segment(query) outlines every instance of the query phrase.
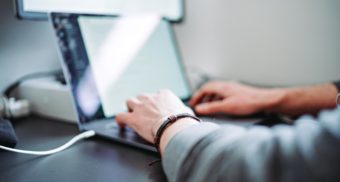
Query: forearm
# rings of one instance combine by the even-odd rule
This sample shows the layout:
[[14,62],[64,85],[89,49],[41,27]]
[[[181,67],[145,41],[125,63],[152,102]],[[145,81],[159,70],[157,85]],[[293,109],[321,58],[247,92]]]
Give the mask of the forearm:
[[201,123],[197,124],[182,130],[174,135],[169,141],[165,147],[165,150],[163,150],[162,159],[162,164],[169,181],[180,181],[179,176],[184,166],[183,166],[188,157],[195,157],[190,155],[190,153],[196,144],[203,138],[211,133],[216,131],[221,127],[215,124],[206,122]]
[[334,84],[328,83],[329,84],[324,84],[313,86],[294,88],[278,89],[272,90],[276,95],[272,103],[268,104],[264,111],[277,112],[289,115],[295,116],[305,114],[314,114],[318,112],[323,109],[327,109],[334,108],[336,105],[335,99],[338,91]]
[[303,181],[318,181],[322,180],[329,181],[338,181],[339,176],[338,173],[340,157],[338,152],[340,139],[339,128],[340,115],[339,110],[331,114],[325,115],[317,120],[310,117],[304,118],[297,122],[296,126],[277,126],[271,129],[264,127],[257,126],[247,130],[243,128],[232,126],[227,126],[223,128],[213,127],[208,123],[191,127],[184,130],[173,137],[169,143],[163,156],[163,165],[169,181],[298,181],[304,179]]

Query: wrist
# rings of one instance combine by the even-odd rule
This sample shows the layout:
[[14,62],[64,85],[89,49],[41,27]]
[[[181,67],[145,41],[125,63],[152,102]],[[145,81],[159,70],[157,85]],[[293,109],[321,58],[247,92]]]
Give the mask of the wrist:
[[[154,137],[158,134],[157,133],[161,126],[169,117],[174,116],[179,116],[175,114],[173,114],[171,115],[162,117],[162,118],[157,120],[153,125],[152,128],[152,132],[151,130],[153,138],[156,138]],[[200,119],[196,118],[196,116],[192,113],[188,113],[189,116],[190,114],[190,116],[182,118],[175,119],[179,121],[180,120],[187,118],[192,119],[197,122]],[[194,119],[195,117],[196,119],[196,120]],[[183,114],[178,114],[181,115]]]
[[277,112],[277,108],[278,108],[284,104],[285,100],[285,98],[287,98],[289,94],[289,91],[286,89],[271,89],[268,94],[267,97],[267,102],[265,102],[263,110],[267,112]]
[[[164,141],[162,146],[164,146],[164,143],[167,143],[174,135],[185,127],[193,124],[192,122],[198,123],[202,121],[201,120],[195,116],[191,114],[185,113],[181,113],[183,114],[179,114],[171,115],[167,117],[162,121],[163,120],[159,120],[162,122],[156,122],[153,127],[152,129],[154,134],[154,144],[160,154],[162,154],[161,145],[161,140]],[[187,122],[182,122],[185,121]]]
[[153,124],[152,131],[152,137],[155,138],[157,132],[162,124],[168,117],[169,116],[164,116],[166,117],[163,117],[159,119]]
[[159,147],[160,151],[159,151],[162,155],[165,150],[166,147],[173,137],[178,133],[182,131],[191,126],[199,124],[199,122],[196,122],[198,121],[191,118],[183,118],[181,119],[169,126],[164,132],[160,139],[160,143]]

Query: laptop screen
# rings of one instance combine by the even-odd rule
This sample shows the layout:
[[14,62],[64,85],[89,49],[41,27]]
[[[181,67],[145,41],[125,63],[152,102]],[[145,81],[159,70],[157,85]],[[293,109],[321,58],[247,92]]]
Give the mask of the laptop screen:
[[103,118],[113,117],[118,113],[127,111],[126,100],[130,98],[135,97],[142,93],[156,92],[162,89],[170,89],[178,96],[183,99],[190,97],[191,91],[186,78],[174,39],[170,24],[166,21],[155,15],[129,16],[124,17],[102,16],[70,16],[62,18],[62,16],[57,14],[52,14],[54,26],[59,39],[59,45],[62,54],[66,69],[68,72],[75,103],[79,114],[80,121],[85,122]]
[[181,21],[184,15],[184,0],[15,0],[16,7],[16,11],[19,17],[25,19],[39,19],[48,20],[48,12],[71,12],[76,13],[101,14],[120,15],[129,14],[146,13],[150,12],[157,13],[161,15],[168,20],[174,22]]

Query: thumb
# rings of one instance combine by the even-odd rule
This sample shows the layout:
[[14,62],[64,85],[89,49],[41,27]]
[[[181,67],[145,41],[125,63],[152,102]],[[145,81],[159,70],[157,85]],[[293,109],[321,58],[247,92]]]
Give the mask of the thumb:
[[131,121],[131,113],[119,113],[121,114],[117,114],[115,119],[116,119],[117,124],[118,124],[122,127],[126,126],[124,125],[129,125]]
[[222,101],[212,101],[214,102],[204,103],[200,104],[195,107],[195,111],[200,114],[212,114],[220,112],[224,111],[223,110],[224,106]]

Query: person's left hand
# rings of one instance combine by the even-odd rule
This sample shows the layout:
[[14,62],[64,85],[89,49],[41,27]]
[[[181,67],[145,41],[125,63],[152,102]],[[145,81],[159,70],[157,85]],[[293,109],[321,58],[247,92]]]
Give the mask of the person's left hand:
[[193,114],[192,110],[183,104],[181,100],[170,91],[168,90],[162,90],[155,94],[143,94],[135,98],[130,99],[126,102],[130,112],[118,114],[116,117],[116,120],[119,125],[123,126],[127,125],[134,129],[137,133],[148,141],[153,143],[154,137],[158,129],[162,123],[162,118],[172,115],[182,113],[188,113]]

